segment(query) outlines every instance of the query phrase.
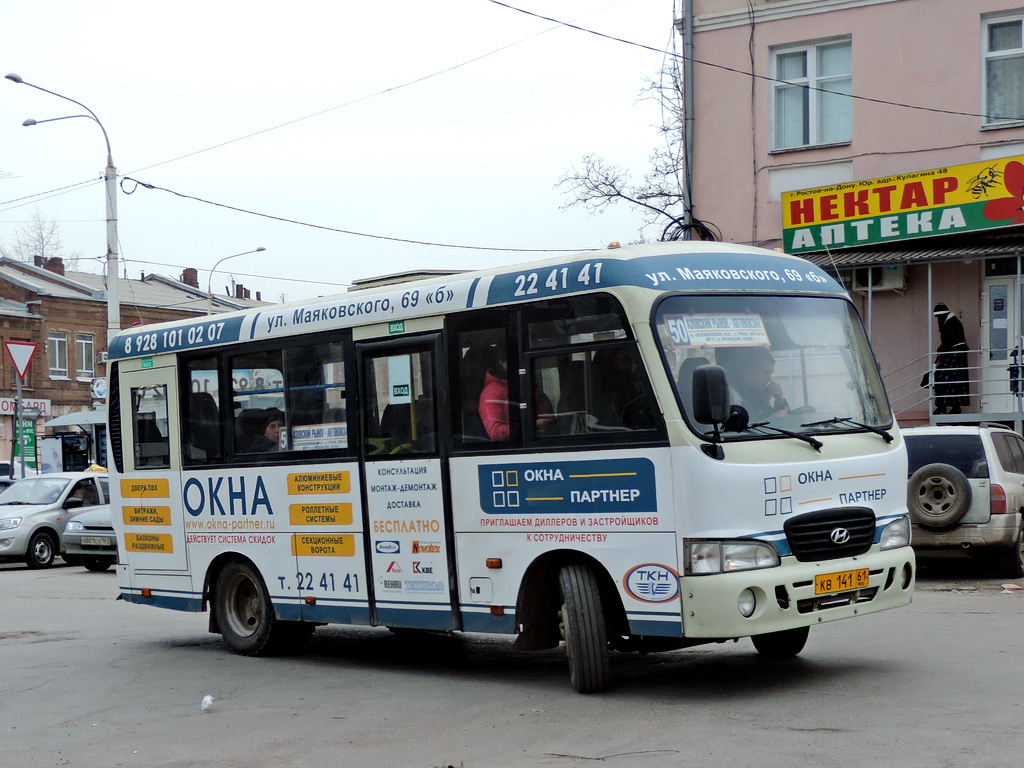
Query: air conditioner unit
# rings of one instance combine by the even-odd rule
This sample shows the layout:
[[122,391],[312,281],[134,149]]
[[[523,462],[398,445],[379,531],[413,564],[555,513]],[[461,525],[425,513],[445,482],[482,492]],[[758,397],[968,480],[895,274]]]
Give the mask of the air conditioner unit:
[[860,292],[901,291],[906,288],[906,274],[905,267],[901,265],[878,266],[853,269],[853,290]]
[[103,364],[107,363],[108,359],[108,352],[104,350],[105,351],[99,351],[97,355],[98,363]]

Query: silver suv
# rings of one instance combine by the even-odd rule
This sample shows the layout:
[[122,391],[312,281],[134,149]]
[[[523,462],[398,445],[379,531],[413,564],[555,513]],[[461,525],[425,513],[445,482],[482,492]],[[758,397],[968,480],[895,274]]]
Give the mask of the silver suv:
[[1024,438],[1003,425],[984,423],[979,426],[944,426],[909,428],[903,430],[909,459],[908,507],[913,526],[912,545],[920,558],[966,555],[976,555],[991,558],[1002,576],[1017,579],[1024,577]]
[[36,475],[19,480],[0,494],[0,559],[20,558],[31,568],[48,568],[56,556],[64,552],[63,534],[69,520],[82,510],[109,502],[107,473],[83,472],[67,472]]

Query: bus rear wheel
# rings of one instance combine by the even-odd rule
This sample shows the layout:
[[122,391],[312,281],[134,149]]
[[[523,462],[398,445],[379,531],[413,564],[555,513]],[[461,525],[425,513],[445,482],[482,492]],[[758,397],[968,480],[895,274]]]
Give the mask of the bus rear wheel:
[[249,564],[242,562],[233,562],[223,568],[217,578],[213,603],[217,623],[225,641],[234,652],[244,655],[253,656],[271,655],[303,643],[311,634],[313,625],[301,625],[310,627],[308,632],[301,631],[294,622],[285,622],[277,619],[266,587],[259,573]]
[[578,564],[564,566],[560,572],[561,607],[559,627],[566,647],[570,671],[570,680],[575,690],[580,693],[600,692],[607,689],[609,681],[609,657],[607,632],[603,608],[596,576],[590,567]]

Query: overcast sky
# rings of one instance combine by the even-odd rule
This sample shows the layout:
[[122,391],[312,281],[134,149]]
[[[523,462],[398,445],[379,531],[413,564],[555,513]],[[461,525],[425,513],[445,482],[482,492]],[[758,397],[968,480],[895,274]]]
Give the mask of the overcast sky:
[[[432,243],[515,249],[585,249],[637,238],[642,219],[622,205],[596,217],[581,209],[561,210],[566,198],[553,185],[588,152],[642,175],[657,140],[658,107],[639,97],[646,78],[655,77],[672,42],[673,0],[521,0],[511,5],[657,49],[652,51],[567,28],[484,0],[361,2],[346,0],[296,0],[290,3],[179,0],[174,4],[118,0],[2,1],[1,71],[79,101],[95,112],[107,130],[119,175],[209,203],[124,182],[117,195],[120,251],[130,277],[153,272],[179,277],[184,266],[197,266],[202,288],[219,258],[263,246],[267,251],[224,261],[212,279],[217,292],[233,279],[271,300],[294,300],[340,292],[354,279],[418,268],[482,269],[546,255],[417,245],[344,234],[237,212],[222,205],[323,227]],[[35,214],[58,222],[65,254],[82,256],[81,270],[100,272],[106,248],[102,176],[106,149],[96,124],[81,118],[22,128],[22,122],[81,113],[74,104],[4,79],[0,83],[0,242],[8,243]],[[92,180],[74,191],[50,192]]]

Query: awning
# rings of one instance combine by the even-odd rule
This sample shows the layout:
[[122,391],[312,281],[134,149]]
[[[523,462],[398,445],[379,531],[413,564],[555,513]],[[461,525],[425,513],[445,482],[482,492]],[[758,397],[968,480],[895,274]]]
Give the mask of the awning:
[[106,423],[107,415],[106,409],[98,410],[75,412],[58,417],[43,424],[46,428],[77,426],[86,426]]

